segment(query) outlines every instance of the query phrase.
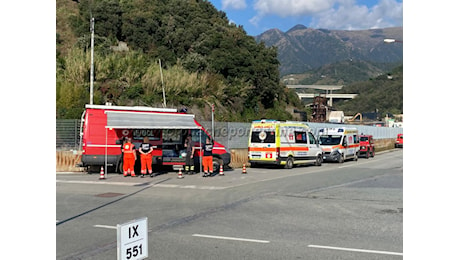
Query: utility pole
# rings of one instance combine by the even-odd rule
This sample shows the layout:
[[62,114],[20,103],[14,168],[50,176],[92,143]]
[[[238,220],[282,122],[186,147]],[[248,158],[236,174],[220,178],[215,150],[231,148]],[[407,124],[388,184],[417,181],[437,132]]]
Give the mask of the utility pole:
[[94,104],[93,103],[93,99],[94,93],[93,94],[94,78],[94,18],[92,17],[90,21],[91,41],[91,60],[90,79],[90,105]]
[[162,70],[161,59],[159,59],[160,74],[161,78],[162,87],[163,97],[163,107],[166,108],[166,103],[165,90],[163,76]]
[[215,137],[214,133],[215,135],[214,128],[214,116],[215,108],[214,104],[211,105],[212,111],[212,137],[213,141]]

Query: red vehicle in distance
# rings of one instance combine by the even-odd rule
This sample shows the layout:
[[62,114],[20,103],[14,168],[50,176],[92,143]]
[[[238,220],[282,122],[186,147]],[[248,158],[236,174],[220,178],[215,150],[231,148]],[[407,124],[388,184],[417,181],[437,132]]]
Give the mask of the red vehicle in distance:
[[395,148],[403,148],[403,134],[398,134],[396,139],[395,142]]
[[360,148],[359,155],[362,156],[364,155],[365,158],[374,157],[375,155],[375,151],[374,140],[372,135],[360,135]]

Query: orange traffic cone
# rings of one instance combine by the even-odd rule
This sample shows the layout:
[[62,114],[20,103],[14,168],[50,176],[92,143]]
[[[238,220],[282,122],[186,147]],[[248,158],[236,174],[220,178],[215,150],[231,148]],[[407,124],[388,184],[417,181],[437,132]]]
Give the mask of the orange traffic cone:
[[102,179],[106,179],[104,171],[103,166],[101,166],[100,177],[99,179],[102,180]]
[[177,178],[181,179],[185,177],[183,176],[181,168],[180,167]]
[[224,176],[223,169],[223,165],[220,165],[219,176]]
[[247,165],[243,164],[242,174],[247,174],[246,167],[246,166]]

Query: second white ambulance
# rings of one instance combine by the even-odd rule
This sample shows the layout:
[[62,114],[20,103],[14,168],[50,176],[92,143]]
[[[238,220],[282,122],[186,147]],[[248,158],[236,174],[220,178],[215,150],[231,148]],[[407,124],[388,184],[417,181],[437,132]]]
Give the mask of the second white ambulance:
[[275,120],[258,120],[252,122],[248,148],[248,157],[251,167],[262,165],[281,165],[290,170],[294,165],[312,163],[320,167],[322,160],[322,150],[308,125],[300,122],[282,122]]
[[360,150],[358,129],[354,128],[338,127],[340,128],[325,128],[319,129],[318,133],[320,145],[323,151],[323,159],[326,161],[335,161],[341,163],[348,159],[358,160],[359,150]]

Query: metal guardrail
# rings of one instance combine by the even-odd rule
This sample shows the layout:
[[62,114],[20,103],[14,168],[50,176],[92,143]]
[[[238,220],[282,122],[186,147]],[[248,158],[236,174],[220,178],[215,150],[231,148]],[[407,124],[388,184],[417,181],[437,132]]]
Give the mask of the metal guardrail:
[[[215,125],[215,140],[230,149],[241,148],[248,148],[248,141],[251,123],[222,122],[217,122]],[[360,134],[373,135],[374,139],[381,139],[396,138],[398,133],[403,133],[403,128],[398,128],[380,127],[360,125],[341,124],[325,123],[318,123],[306,122],[312,130],[316,137],[317,136],[320,128],[352,127],[357,128]],[[200,122],[207,131],[211,133],[212,126],[210,121],[203,122]]]
[[[225,122],[215,122],[214,137],[217,142],[221,143],[230,149],[247,148],[251,123]],[[79,137],[81,120],[77,119],[68,119],[64,120],[56,120],[56,150],[76,150],[79,148],[80,136]],[[323,123],[317,123],[307,122],[316,137],[320,128],[350,127],[354,127],[358,129],[359,133],[371,135],[376,139],[396,138],[397,134],[403,133],[403,128],[376,127],[372,126],[358,125]],[[212,132],[212,125],[210,121],[200,122],[210,135]]]
[[80,135],[79,137],[80,129],[80,124],[81,120],[77,119],[61,119],[56,121],[56,150],[74,150],[78,149],[80,140]]

